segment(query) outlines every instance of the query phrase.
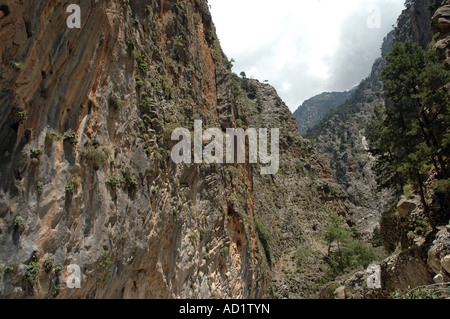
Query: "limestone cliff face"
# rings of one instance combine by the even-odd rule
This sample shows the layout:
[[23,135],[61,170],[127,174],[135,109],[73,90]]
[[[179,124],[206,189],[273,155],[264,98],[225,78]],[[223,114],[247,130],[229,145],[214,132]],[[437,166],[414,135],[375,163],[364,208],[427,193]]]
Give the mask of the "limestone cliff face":
[[[246,199],[243,207],[251,217],[251,187],[241,191],[233,186],[238,182],[248,183],[251,171],[243,166],[231,166],[238,174],[230,174],[231,165],[174,165],[169,159],[171,146],[170,133],[175,126],[193,129],[193,119],[201,119],[210,127],[233,127],[235,123],[229,66],[220,49],[206,1],[80,1],[82,22],[81,29],[68,29],[66,25],[68,1],[4,1],[0,18],[1,88],[0,145],[0,212],[1,224],[0,261],[2,265],[0,293],[3,297],[35,297],[142,298],[213,297],[246,298],[261,297],[267,289],[256,244],[251,239],[254,224],[252,219],[245,222],[233,213],[230,198],[240,196]],[[66,282],[68,264],[79,264],[82,275],[81,289],[67,289]]]
[[[281,290],[269,289],[287,247],[307,249],[319,242],[328,217],[342,211],[341,202],[346,197],[332,181],[328,169],[310,143],[299,136],[293,116],[271,87],[255,83],[256,95],[245,94],[239,79],[230,72],[231,65],[220,49],[206,0],[175,1],[171,0],[81,1],[81,29],[70,29],[66,27],[68,1],[5,1],[0,8],[0,295],[5,298],[22,297],[57,298],[256,298],[289,294],[291,278],[281,278],[278,282]],[[268,128],[281,127],[280,175],[261,176],[256,165],[174,164],[170,159],[170,152],[175,143],[170,138],[174,128],[183,127],[193,131],[194,120],[203,120],[203,127],[232,128],[240,125]],[[66,267],[72,264],[79,265],[82,277],[80,289],[70,289],[65,282],[71,274]],[[310,269],[305,276],[314,276],[314,269]]]

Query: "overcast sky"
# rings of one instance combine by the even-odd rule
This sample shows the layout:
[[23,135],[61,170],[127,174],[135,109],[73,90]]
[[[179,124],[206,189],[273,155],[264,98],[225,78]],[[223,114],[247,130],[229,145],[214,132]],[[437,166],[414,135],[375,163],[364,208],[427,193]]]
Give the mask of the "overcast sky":
[[267,80],[274,86],[281,97],[293,112],[306,99],[326,91],[347,91],[369,75],[372,64],[381,54],[380,50],[383,39],[392,28],[404,7],[405,0],[305,0],[208,0],[222,47],[228,58],[235,60],[233,71],[238,74],[243,70],[248,77],[253,77],[261,81]]

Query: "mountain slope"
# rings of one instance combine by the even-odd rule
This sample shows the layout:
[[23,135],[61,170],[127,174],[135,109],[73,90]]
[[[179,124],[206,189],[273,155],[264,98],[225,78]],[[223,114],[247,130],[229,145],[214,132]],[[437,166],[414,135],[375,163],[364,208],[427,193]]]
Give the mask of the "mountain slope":
[[305,135],[306,132],[313,127],[325,117],[327,113],[334,109],[338,106],[344,103],[351,95],[351,91],[346,92],[325,92],[310,99],[305,101],[294,113],[294,115],[298,124],[298,128],[301,135]]

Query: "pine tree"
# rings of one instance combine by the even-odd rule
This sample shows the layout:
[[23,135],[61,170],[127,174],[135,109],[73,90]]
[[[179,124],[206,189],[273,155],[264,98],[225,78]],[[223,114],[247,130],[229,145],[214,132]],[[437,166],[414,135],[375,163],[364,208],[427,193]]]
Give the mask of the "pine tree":
[[[406,183],[412,183],[415,187],[419,194],[426,213],[430,213],[426,197],[426,189],[425,182],[428,178],[432,167],[436,173],[437,181],[435,185],[441,195],[440,200],[442,211],[448,210],[450,206],[449,187],[449,169],[448,165],[450,138],[450,92],[448,86],[450,79],[450,73],[438,59],[432,49],[425,51],[417,44],[411,41],[403,43],[396,43],[387,59],[387,64],[381,73],[385,86],[385,91],[388,101],[385,108],[376,110],[376,118],[368,127],[368,137],[371,144],[371,152],[378,157],[375,169],[381,186],[386,187],[395,187],[401,191]],[[430,217],[430,224],[434,227]]]

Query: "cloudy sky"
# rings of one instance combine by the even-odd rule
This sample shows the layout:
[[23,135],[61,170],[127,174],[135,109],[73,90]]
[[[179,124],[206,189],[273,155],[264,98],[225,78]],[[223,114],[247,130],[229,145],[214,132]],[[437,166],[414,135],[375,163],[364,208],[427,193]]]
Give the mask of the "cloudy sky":
[[347,91],[369,75],[371,67],[375,59],[380,56],[380,50],[383,39],[392,28],[404,7],[404,0],[278,0],[208,0],[222,47],[228,58],[235,60],[233,71],[238,74],[243,70],[248,77],[253,77],[261,81],[268,80],[276,89],[279,94],[293,112],[306,99],[326,91]]

